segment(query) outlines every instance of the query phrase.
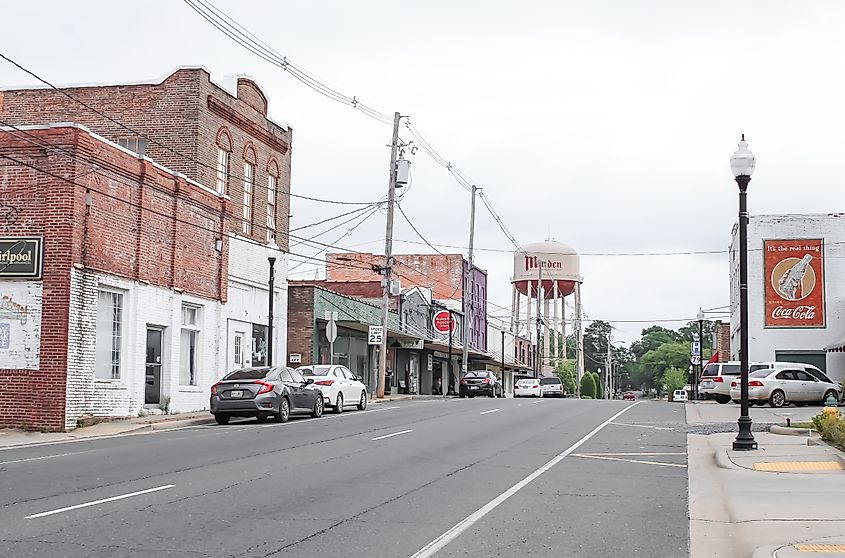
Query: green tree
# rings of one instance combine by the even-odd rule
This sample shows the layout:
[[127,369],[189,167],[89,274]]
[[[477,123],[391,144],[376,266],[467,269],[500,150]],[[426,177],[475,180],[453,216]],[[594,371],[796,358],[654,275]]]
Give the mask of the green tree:
[[560,379],[567,394],[572,394],[576,393],[576,373],[574,360],[562,360],[557,363],[555,371],[557,375]]
[[595,399],[602,399],[604,391],[603,388],[601,377],[597,372],[593,372],[592,375],[593,376],[596,388],[595,392]]
[[679,342],[665,343],[643,355],[639,362],[639,377],[642,381],[641,385],[648,387],[656,387],[661,388],[660,380],[667,369],[676,368],[682,370],[686,370],[689,365],[689,347],[684,341]]
[[675,390],[682,389],[686,383],[687,374],[683,369],[672,367],[664,371],[661,377],[661,383],[666,391],[671,395]]
[[596,320],[591,323],[584,331],[584,366],[587,371],[595,371],[604,366],[606,360],[607,354],[608,337],[611,331],[611,325],[607,322]]
[[581,397],[595,398],[596,392],[596,388],[595,381],[591,373],[586,373],[582,376],[581,383]]
[[631,344],[631,351],[637,359],[641,359],[646,353],[657,349],[663,344],[676,342],[681,340],[681,336],[678,332],[656,325],[642,330],[640,340]]

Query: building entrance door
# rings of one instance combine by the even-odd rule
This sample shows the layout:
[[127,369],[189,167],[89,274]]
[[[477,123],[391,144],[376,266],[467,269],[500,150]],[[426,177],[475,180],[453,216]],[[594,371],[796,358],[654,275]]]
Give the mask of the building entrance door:
[[161,397],[162,348],[163,330],[158,328],[147,328],[146,357],[146,376],[144,405],[160,405]]

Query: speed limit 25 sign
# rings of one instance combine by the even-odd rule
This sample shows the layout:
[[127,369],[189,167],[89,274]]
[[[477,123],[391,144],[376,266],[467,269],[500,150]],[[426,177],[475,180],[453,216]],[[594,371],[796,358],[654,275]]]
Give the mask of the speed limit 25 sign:
[[376,326],[370,325],[368,332],[368,345],[379,345],[382,343],[384,330],[383,326]]

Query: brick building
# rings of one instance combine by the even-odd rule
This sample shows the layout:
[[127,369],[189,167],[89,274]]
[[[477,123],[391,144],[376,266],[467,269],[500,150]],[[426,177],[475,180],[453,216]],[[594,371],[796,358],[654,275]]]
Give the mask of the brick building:
[[[43,243],[43,278],[6,277],[0,271],[0,423],[56,430],[73,428],[81,415],[126,416],[162,408],[177,412],[208,408],[208,387],[228,369],[266,363],[269,341],[279,361],[285,360],[287,258],[285,252],[266,246],[273,239],[283,250],[287,247],[290,180],[290,130],[267,119],[267,99],[251,79],[238,79],[236,96],[213,83],[204,69],[180,69],[158,84],[70,88],[65,90],[101,115],[48,88],[0,91],[0,218],[5,219],[0,242],[0,258],[26,236]],[[269,254],[276,256],[276,327],[272,341],[267,339]],[[45,390],[33,393],[32,382],[40,380]]]
[[[418,287],[430,289],[432,298],[457,312],[462,313],[463,301],[470,288],[466,280],[467,261],[459,254],[399,254],[394,256],[393,276],[400,280],[403,288]],[[327,253],[326,258],[326,280],[330,282],[340,282],[347,281],[356,282],[379,281],[381,276],[370,268],[384,264],[384,255],[357,253]],[[469,346],[483,353],[487,351],[488,320],[487,315],[487,273],[473,265],[473,282],[475,289],[471,296],[472,310],[469,323]]]

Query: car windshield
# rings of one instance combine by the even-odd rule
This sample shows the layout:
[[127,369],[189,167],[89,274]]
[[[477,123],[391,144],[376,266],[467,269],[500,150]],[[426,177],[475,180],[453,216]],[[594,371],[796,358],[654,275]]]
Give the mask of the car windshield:
[[488,371],[470,371],[466,373],[465,378],[470,378],[474,377],[481,378],[488,377],[489,373]]
[[562,383],[560,379],[558,378],[544,378],[540,380],[540,384],[543,385],[560,384]]
[[702,376],[717,376],[718,374],[718,364],[708,364],[704,369],[702,373]]
[[318,365],[311,368],[299,370],[304,377],[315,376],[325,376],[330,372],[331,367],[327,365]]
[[269,367],[256,367],[252,368],[244,368],[233,371],[224,376],[223,380],[256,380],[265,378],[270,372],[273,369]]
[[749,377],[758,378],[764,378],[770,375],[773,371],[774,370],[768,369],[758,369],[758,370],[749,374]]

